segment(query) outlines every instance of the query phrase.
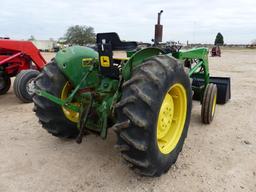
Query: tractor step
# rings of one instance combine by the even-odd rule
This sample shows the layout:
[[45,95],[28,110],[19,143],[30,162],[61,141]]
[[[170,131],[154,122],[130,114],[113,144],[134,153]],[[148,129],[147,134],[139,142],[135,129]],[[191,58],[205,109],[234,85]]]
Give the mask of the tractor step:
[[[210,77],[210,83],[216,84],[217,86],[217,92],[218,90],[217,97],[217,104],[225,104],[231,97],[231,79],[228,77]],[[204,85],[204,79],[200,77],[192,77],[193,79],[192,86],[195,87],[200,87]],[[201,95],[199,91],[194,91],[193,99],[196,100],[200,101],[201,99]]]

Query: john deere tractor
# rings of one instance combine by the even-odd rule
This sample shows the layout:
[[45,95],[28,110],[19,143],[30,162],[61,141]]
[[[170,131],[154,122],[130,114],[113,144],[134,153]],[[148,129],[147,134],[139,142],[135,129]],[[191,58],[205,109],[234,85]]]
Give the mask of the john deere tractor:
[[121,152],[121,156],[131,165],[132,169],[145,176],[159,176],[167,171],[176,160],[182,149],[188,130],[190,122],[193,95],[201,101],[202,107],[201,117],[203,123],[209,124],[213,119],[217,102],[223,101],[222,97],[217,96],[217,90],[220,90],[220,96],[227,96],[226,92],[218,88],[216,84],[210,83],[208,64],[208,49],[202,48],[167,53],[156,46],[138,50],[136,42],[122,42],[116,33],[99,33],[97,37],[97,51],[86,47],[74,46],[59,51],[54,59],[46,65],[35,81],[34,110],[44,129],[56,137],[67,138],[75,138],[78,143],[82,143],[82,138],[89,133],[94,133],[105,139],[109,129],[113,129],[117,136],[116,148]]

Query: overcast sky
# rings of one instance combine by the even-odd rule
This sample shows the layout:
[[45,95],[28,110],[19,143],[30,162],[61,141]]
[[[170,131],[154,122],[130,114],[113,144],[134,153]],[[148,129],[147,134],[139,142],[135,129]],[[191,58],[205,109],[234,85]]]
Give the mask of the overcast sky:
[[122,39],[150,42],[154,34],[154,25],[156,22],[157,12],[162,9],[164,10],[162,17],[162,23],[164,26],[164,41],[172,40],[184,42],[188,41],[192,42],[213,43],[215,37],[217,32],[222,32],[226,43],[249,43],[256,38],[256,0],[185,0],[181,1],[163,0],[124,0],[126,1],[117,0],[94,1],[84,0],[1,0],[0,5],[1,9],[0,14],[0,36],[8,36],[14,39],[26,39],[33,35],[38,39],[58,38],[63,36],[67,28],[72,25],[85,25],[94,27],[95,32],[118,32]]

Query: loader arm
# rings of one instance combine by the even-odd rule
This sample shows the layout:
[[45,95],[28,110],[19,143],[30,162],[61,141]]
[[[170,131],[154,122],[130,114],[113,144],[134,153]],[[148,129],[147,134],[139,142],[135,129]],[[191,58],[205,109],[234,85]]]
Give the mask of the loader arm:
[[30,58],[36,65],[39,70],[43,69],[43,68],[46,63],[45,59],[43,57],[40,53],[40,52],[32,42],[27,41],[23,41],[9,40],[1,39],[0,42],[0,50],[10,50],[18,53],[19,52],[23,53],[24,54]]

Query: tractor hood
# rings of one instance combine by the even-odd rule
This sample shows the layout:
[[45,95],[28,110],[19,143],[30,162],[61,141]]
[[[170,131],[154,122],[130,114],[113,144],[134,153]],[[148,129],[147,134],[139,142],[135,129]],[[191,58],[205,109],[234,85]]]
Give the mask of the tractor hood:
[[87,47],[79,46],[74,46],[63,49],[56,54],[55,60],[60,69],[69,80],[70,80],[73,85],[77,85],[81,80],[83,76],[87,71],[88,70],[88,66],[93,64],[92,63],[96,60],[98,60],[98,53],[92,49]]

